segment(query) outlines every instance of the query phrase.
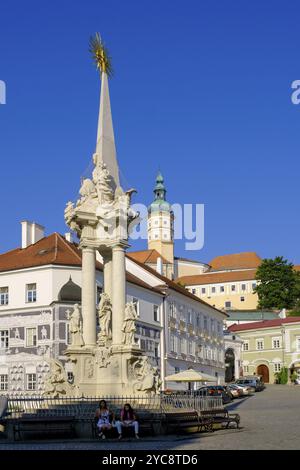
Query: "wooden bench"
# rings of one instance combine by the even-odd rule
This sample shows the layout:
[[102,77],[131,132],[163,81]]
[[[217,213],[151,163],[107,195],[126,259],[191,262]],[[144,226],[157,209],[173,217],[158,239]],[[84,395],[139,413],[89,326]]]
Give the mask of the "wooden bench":
[[206,418],[211,418],[213,422],[213,424],[226,424],[226,428],[229,428],[230,423],[235,423],[236,427],[239,428],[240,420],[240,415],[235,413],[231,414],[230,415],[226,409],[216,409],[214,410],[210,410],[202,411],[200,412],[200,416],[205,419]]
[[178,431],[189,428],[196,427],[198,432],[204,427],[209,427],[210,419],[201,418],[196,410],[192,411],[188,410],[189,411],[173,412],[169,412],[165,414],[165,420],[166,428],[167,432],[174,431]]
[[[137,420],[139,424],[139,435],[145,435],[150,434],[154,437],[154,425],[158,423],[159,425],[161,420],[159,417],[159,423],[157,416],[150,412],[140,410],[135,413]],[[114,438],[118,436],[116,427],[114,427],[109,430],[104,430],[105,437]],[[134,431],[133,427],[125,428],[124,426],[122,429],[122,436],[127,437],[134,436]],[[98,437],[98,428],[97,426],[98,418],[92,418],[92,433],[94,437]],[[120,420],[120,410],[114,410],[110,416],[110,422]]]
[[29,433],[33,433],[38,434],[43,433],[48,434],[56,433],[54,434],[62,433],[67,434],[73,437],[75,436],[75,416],[47,416],[43,417],[35,416],[24,416],[19,418],[14,422],[13,427],[13,432],[14,440],[21,439],[23,434]]

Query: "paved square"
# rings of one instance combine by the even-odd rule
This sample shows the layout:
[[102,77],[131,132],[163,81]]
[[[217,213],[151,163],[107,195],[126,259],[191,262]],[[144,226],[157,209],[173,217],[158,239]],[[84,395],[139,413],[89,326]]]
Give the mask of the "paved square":
[[217,431],[211,434],[205,433],[189,436],[163,436],[155,438],[147,438],[137,441],[133,440],[113,441],[55,441],[10,443],[0,440],[0,450],[33,449],[63,449],[108,451],[133,449],[148,450],[181,450],[228,450],[263,449],[272,450],[300,449],[300,386],[269,385],[264,392],[257,393],[253,396],[242,400],[236,400],[229,406],[229,410],[240,413],[242,429],[238,430],[233,429]]

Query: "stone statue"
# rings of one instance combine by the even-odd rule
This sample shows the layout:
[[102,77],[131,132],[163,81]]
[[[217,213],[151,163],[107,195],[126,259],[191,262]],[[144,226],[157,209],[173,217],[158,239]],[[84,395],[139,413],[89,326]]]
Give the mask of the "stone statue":
[[99,320],[100,330],[98,337],[98,341],[111,339],[112,334],[111,330],[112,310],[112,304],[109,295],[106,293],[102,293],[98,308],[98,316]]
[[74,304],[74,309],[70,317],[69,316],[70,323],[70,327],[69,325],[71,336],[71,346],[83,346],[84,344],[83,338],[82,335],[82,320],[81,315],[78,304]]
[[126,345],[135,345],[134,336],[136,329],[136,324],[135,324],[137,317],[136,309],[134,304],[135,303],[131,302],[126,304],[125,309],[125,315],[123,325],[121,329],[123,333],[122,343]]
[[51,361],[51,366],[49,374],[46,378],[44,385],[44,390],[43,395],[49,395],[54,398],[58,397],[62,395],[66,395],[70,390],[70,385],[67,380],[63,367],[58,361]]
[[95,166],[92,174],[93,178],[93,182],[96,188],[98,199],[100,205],[105,204],[111,204],[114,200],[114,195],[113,184],[112,179],[108,170],[105,164],[100,162],[98,165],[98,154],[94,154],[93,159]]
[[95,186],[92,180],[88,178],[85,178],[83,181],[79,192],[81,196],[81,198],[80,202],[82,203],[94,193],[95,195]]
[[143,391],[147,393],[158,393],[162,382],[159,375],[158,367],[154,367],[150,362],[148,357],[142,356],[133,363],[132,369],[133,373],[133,377],[136,381],[134,387],[136,391]]
[[71,201],[69,201],[66,206],[64,213],[64,216],[66,224],[70,227],[71,230],[74,230],[80,237],[81,231],[81,227],[77,224],[76,219],[76,214],[75,210],[74,205]]

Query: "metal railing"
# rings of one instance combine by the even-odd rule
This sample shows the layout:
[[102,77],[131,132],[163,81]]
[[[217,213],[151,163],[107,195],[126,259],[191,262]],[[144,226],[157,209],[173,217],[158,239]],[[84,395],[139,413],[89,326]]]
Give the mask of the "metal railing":
[[93,417],[100,400],[106,400],[110,408],[117,409],[121,409],[126,403],[130,403],[134,410],[143,410],[156,413],[163,413],[174,410],[179,411],[180,409],[184,410],[191,409],[198,411],[210,410],[223,408],[222,397],[197,396],[178,394],[160,394],[162,395],[136,396],[117,396],[95,397],[61,397],[53,398],[45,396],[29,396],[8,397],[8,419],[18,418],[24,414],[35,414],[40,415],[53,413],[57,416],[62,416],[71,415],[77,417]]

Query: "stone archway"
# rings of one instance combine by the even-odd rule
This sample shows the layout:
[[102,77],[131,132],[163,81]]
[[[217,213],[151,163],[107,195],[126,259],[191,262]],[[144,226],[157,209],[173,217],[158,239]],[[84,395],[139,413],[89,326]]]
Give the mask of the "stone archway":
[[235,378],[235,354],[233,349],[232,348],[228,348],[225,352],[225,382],[232,382]]
[[264,383],[269,383],[269,370],[268,366],[262,364],[257,367],[257,374],[262,376],[262,379]]

